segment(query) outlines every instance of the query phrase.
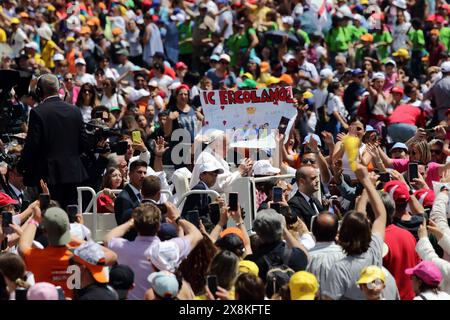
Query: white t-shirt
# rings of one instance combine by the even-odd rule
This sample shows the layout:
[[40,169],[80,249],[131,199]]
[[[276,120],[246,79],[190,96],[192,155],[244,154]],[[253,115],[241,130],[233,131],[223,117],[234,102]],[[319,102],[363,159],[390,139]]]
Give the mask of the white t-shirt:
[[122,96],[116,93],[117,94],[114,94],[110,97],[105,96],[107,95],[103,95],[101,100],[100,105],[103,105],[109,108],[110,110],[112,107],[119,106],[125,106],[125,102]]
[[437,294],[432,291],[426,291],[420,294],[425,297],[425,299],[419,295],[414,298],[413,300],[450,300],[450,295],[445,292],[439,290]]
[[28,38],[24,31],[20,28],[18,28],[16,32],[14,34],[12,38],[12,49],[14,56],[15,57],[19,57],[20,53],[20,51],[24,48],[26,41]]
[[336,111],[345,119],[347,116],[347,111],[342,101],[338,96],[332,94],[331,93],[327,103],[327,114],[329,115],[334,114],[332,113]]
[[77,237],[78,239],[87,241],[91,240],[91,231],[87,227],[82,224],[78,223],[71,223],[70,226],[70,231],[71,235]]
[[96,85],[96,81],[95,77],[92,74],[86,73],[82,75],[76,75],[75,81],[76,80],[77,82],[81,82],[82,84],[87,83],[89,83],[95,86]]
[[158,83],[158,87],[163,90],[166,94],[169,94],[169,88],[168,90],[169,85],[173,82],[173,79],[169,76],[164,74],[161,78],[153,77],[150,81],[154,80]]

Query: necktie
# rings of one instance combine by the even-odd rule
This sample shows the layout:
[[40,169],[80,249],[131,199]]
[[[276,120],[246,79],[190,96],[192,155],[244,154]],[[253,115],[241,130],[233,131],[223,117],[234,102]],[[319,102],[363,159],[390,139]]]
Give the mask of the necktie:
[[317,213],[317,209],[313,200],[313,198],[310,198],[309,201],[309,203],[314,212]]
[[137,194],[137,197],[140,203],[142,200],[142,196],[139,192],[139,194]]

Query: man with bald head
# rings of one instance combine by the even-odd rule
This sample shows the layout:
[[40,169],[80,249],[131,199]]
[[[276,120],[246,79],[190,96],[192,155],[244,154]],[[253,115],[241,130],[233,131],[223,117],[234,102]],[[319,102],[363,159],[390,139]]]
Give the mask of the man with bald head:
[[40,102],[38,106],[30,111],[27,136],[21,159],[18,166],[24,177],[24,185],[32,187],[39,186],[39,182],[42,178],[48,185],[52,199],[58,201],[63,209],[68,205],[77,203],[77,196],[76,187],[89,177],[81,161],[80,156],[87,148],[87,144],[82,117],[80,109],[61,100],[59,96],[59,80],[54,74],[45,74],[38,78],[35,91]]
[[308,228],[310,228],[311,218],[323,210],[321,202],[317,199],[313,197],[313,194],[319,190],[320,184],[319,175],[317,169],[311,166],[302,166],[297,170],[295,178],[298,186],[298,192],[290,199],[288,203],[293,213],[303,220]]
[[341,247],[335,243],[335,241],[338,231],[339,224],[336,215],[335,215],[325,211],[318,214],[313,220],[311,227],[311,231],[316,240],[316,244],[309,252],[309,261],[307,271],[315,274],[320,284],[321,283],[325,283],[329,272],[335,263],[345,257]]

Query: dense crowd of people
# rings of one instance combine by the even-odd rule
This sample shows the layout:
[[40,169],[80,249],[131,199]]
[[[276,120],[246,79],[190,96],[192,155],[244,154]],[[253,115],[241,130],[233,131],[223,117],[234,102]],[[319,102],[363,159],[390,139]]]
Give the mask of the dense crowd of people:
[[[3,0],[0,7],[0,176],[0,300],[341,300],[450,300],[450,25],[450,5],[441,0],[83,0]],[[260,149],[257,157],[247,148],[229,147],[234,137],[220,128],[201,129],[207,122],[200,95],[205,90],[251,90],[289,86],[297,114],[291,130],[282,133],[276,128],[249,128],[241,136],[273,136],[276,147]],[[116,225],[99,238],[82,214],[94,207],[98,215],[112,215]],[[250,189],[250,200],[235,187],[241,180],[265,177]],[[79,202],[77,187],[89,187],[99,194],[95,197],[84,194]]]

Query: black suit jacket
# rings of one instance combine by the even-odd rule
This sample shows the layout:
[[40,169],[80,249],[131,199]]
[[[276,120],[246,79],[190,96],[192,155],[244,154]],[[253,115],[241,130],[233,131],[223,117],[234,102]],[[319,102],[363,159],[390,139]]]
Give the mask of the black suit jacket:
[[39,180],[44,179],[49,185],[79,183],[89,178],[79,156],[87,149],[87,141],[84,129],[84,125],[80,109],[75,106],[62,101],[59,97],[53,97],[46,100],[30,112],[27,136],[22,154],[21,160],[18,165],[24,176],[24,183],[28,186],[35,186],[39,185]]
[[[310,228],[311,220],[312,216],[316,215],[315,211],[310,205],[299,191],[288,201],[290,209],[294,213],[303,220],[308,228]],[[319,200],[312,198],[319,212],[323,211],[323,207]]]
[[[186,213],[191,210],[198,210],[199,212],[199,216],[208,216],[209,214],[209,208],[208,206],[211,202],[210,197],[206,194],[194,194],[188,196],[183,207],[182,216],[185,216]],[[203,182],[199,182],[198,184],[194,186],[191,190],[206,190],[206,188]]]
[[132,189],[128,183],[124,188],[118,195],[115,200],[114,205],[115,215],[116,221],[118,225],[123,224],[131,218],[131,214],[134,208],[138,207],[141,203]]

